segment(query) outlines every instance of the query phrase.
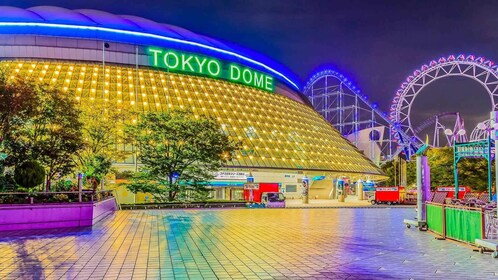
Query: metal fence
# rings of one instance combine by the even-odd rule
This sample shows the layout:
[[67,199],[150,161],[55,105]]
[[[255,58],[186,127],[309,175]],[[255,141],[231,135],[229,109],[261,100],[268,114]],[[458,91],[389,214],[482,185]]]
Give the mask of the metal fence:
[[22,192],[12,192],[0,193],[0,205],[4,204],[33,204],[56,203],[71,203],[94,202],[101,201],[113,196],[113,190],[104,190],[102,191],[93,191],[71,192],[32,192],[28,193]]
[[426,205],[427,221],[428,229],[440,235],[444,238],[452,239],[468,243],[475,243],[475,239],[482,239],[486,238],[486,213],[485,209],[480,208],[452,205],[448,205],[428,202]]
[[493,210],[488,210],[484,212],[485,214],[485,235],[487,239],[498,239],[498,222],[497,211]]

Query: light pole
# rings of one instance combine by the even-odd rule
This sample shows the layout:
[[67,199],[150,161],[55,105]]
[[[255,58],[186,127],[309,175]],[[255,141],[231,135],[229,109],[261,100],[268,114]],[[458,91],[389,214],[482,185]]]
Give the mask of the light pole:
[[[498,157],[496,143],[498,139],[498,111],[493,111],[491,112],[490,113],[490,121],[489,126],[482,122],[477,125],[479,129],[487,131],[488,139],[489,140],[493,139],[495,142],[495,156],[494,154],[495,162],[495,194],[498,187]],[[491,189],[487,191],[490,191],[489,196],[491,202],[492,200],[492,191]],[[487,172],[491,175],[491,171]],[[491,141],[489,144],[491,145]],[[497,210],[498,212],[498,208],[497,206]]]

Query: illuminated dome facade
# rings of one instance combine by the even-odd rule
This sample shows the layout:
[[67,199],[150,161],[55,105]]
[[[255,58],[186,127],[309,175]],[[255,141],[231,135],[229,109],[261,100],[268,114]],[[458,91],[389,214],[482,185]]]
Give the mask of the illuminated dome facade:
[[[299,91],[299,85],[294,75],[283,66],[259,54],[232,44],[200,35],[179,27],[159,23],[135,16],[117,15],[95,10],[72,10],[56,7],[41,6],[24,9],[9,7],[0,7],[0,64],[9,66],[13,75],[31,77],[45,83],[53,84],[72,94],[80,102],[109,102],[124,110],[137,109],[141,111],[162,111],[177,107],[191,109],[193,114],[215,116],[230,137],[243,141],[243,148],[224,171],[261,173],[261,180],[277,181],[286,186],[286,180],[271,177],[274,172],[296,183],[303,174],[314,174],[376,179],[385,177],[381,170],[345,139],[311,107],[308,101]],[[134,165],[134,159],[132,155],[125,162],[115,164],[121,168]],[[117,149],[133,150],[132,145],[124,143]],[[217,178],[222,181],[229,181],[233,179]]]

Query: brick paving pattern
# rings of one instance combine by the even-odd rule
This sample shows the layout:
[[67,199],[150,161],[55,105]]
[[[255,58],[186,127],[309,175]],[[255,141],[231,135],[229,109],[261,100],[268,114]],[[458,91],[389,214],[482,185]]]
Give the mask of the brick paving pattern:
[[498,279],[498,260],[491,258],[490,254],[479,254],[470,248],[454,242],[436,240],[432,234],[419,232],[415,229],[406,229],[402,223],[403,218],[413,218],[415,210],[406,208],[351,208],[347,209],[247,209],[213,210],[145,210],[121,211],[90,229],[71,230],[65,229],[0,233],[0,279],[494,279]]

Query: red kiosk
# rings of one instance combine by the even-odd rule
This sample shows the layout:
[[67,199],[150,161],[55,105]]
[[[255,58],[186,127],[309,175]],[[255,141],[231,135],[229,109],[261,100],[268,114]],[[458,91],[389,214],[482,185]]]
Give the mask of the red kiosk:
[[399,186],[395,187],[375,187],[375,195],[373,199],[371,201],[372,205],[385,203],[389,205],[394,204],[399,204],[404,203],[405,199],[405,187]]
[[[449,197],[453,198],[455,193],[455,187],[453,186],[447,186],[443,187],[438,187],[436,188],[436,192],[447,192],[447,196],[445,197]],[[458,199],[463,199],[466,193],[470,193],[471,192],[471,188],[467,186],[460,186],[458,190]]]

